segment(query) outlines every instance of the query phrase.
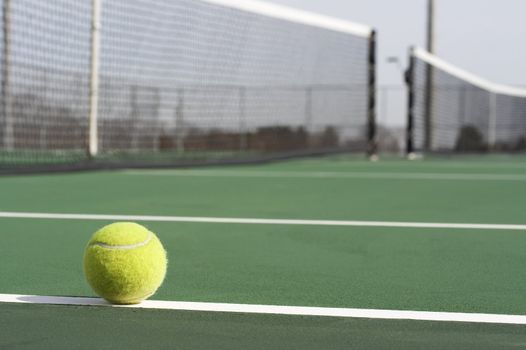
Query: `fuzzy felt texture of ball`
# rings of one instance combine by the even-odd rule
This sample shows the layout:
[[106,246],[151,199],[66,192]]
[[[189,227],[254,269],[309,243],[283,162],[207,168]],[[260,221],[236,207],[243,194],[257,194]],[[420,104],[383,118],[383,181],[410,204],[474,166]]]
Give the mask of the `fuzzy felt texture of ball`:
[[117,304],[137,304],[154,294],[161,285],[165,277],[167,268],[167,259],[166,252],[160,241],[155,234],[139,224],[128,222],[118,222],[106,226],[97,231],[89,241],[85,251],[83,263],[86,280],[97,294],[112,303]]

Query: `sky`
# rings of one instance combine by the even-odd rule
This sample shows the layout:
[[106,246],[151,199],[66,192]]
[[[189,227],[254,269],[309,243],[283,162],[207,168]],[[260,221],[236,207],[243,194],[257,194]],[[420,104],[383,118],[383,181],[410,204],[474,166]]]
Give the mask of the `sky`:
[[[526,86],[526,21],[523,16],[526,12],[526,0],[436,0],[436,36],[437,54],[442,58],[456,65],[496,83]],[[405,64],[409,45],[425,47],[426,0],[270,0],[268,1],[377,27],[379,38],[379,84],[402,84],[401,75],[396,65],[386,63],[388,56],[398,56]]]

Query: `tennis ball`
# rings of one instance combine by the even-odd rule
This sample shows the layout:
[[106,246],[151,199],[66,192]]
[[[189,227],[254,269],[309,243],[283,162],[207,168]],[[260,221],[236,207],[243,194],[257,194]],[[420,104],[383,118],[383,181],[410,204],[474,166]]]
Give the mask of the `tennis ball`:
[[117,304],[136,304],[153,295],[163,282],[166,273],[167,263],[166,253],[161,243],[155,234],[139,224],[126,222],[121,222],[108,225],[100,229],[93,235],[86,248],[83,261],[85,277],[90,285],[97,294],[112,303]]

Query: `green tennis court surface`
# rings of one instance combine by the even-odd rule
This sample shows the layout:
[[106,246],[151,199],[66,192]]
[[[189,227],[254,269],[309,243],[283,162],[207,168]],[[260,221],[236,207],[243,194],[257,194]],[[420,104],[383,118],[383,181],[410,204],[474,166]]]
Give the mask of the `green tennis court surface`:
[[[175,170],[137,170],[0,178],[0,260],[0,293],[48,296],[94,296],[82,275],[81,257],[91,233],[118,215],[141,216],[139,221],[157,233],[169,253],[169,273],[155,300],[267,305],[521,315],[526,315],[526,157],[470,157],[412,162],[393,160],[371,163],[347,157],[335,157],[258,166]],[[515,348],[526,345],[526,325],[516,324],[477,323],[331,317],[101,307],[11,303],[0,303],[0,348],[104,348],[127,347],[236,349],[257,348],[370,348],[379,349],[463,348]],[[52,214],[76,214],[69,218],[56,218]],[[103,219],[83,215],[110,215]],[[254,222],[236,223],[241,219],[254,219]]]

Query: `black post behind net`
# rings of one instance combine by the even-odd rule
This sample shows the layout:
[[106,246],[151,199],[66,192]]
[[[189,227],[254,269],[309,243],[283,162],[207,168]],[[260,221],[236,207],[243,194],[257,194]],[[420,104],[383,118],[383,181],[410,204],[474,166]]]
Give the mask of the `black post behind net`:
[[[6,0],[3,9],[1,62],[2,86],[0,120],[0,167],[89,164],[93,166],[175,165],[197,162],[247,161],[277,157],[345,151],[366,152],[374,142],[374,85],[373,31],[368,27],[256,1],[208,0],[101,0],[100,46],[92,45],[92,6],[97,0],[70,1],[66,0]],[[90,86],[95,73],[98,78],[96,135],[90,135]],[[94,51],[99,52],[98,71],[92,72]]]
[[[408,72],[409,94],[408,123],[408,152],[438,152],[455,153],[498,152],[517,152],[526,150],[526,89],[495,84],[458,68],[421,49],[412,49],[410,68]],[[428,76],[431,80],[430,89],[427,88]]]

